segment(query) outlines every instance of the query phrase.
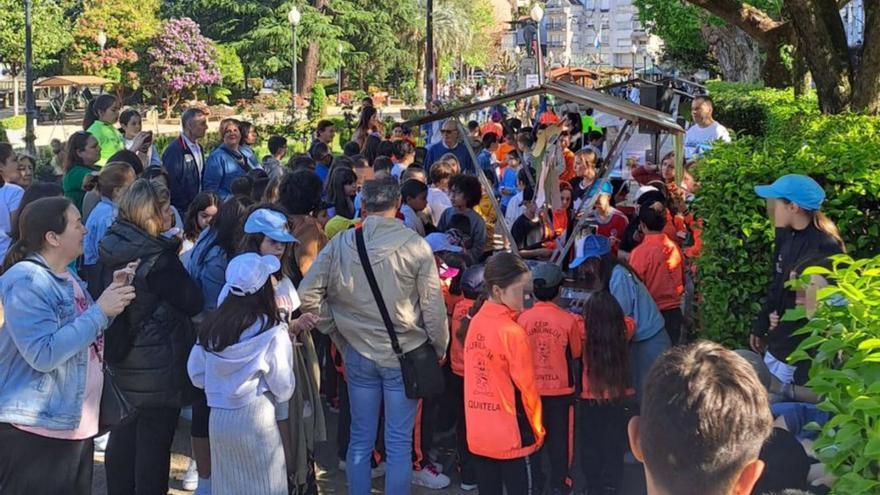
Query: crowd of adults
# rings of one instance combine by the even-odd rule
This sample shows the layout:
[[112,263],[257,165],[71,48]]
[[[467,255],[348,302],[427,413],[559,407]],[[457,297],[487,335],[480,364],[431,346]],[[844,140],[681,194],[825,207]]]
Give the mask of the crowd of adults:
[[[257,157],[258,130],[252,123],[227,118],[219,123],[221,143],[205,143],[209,117],[197,107],[182,112],[180,134],[160,153],[137,112],[108,94],[91,101],[82,128],[58,151],[58,181],[34,181],[35,160],[0,142],[0,247],[5,254],[0,285],[5,320],[0,336],[0,482],[3,494],[91,493],[94,449],[105,450],[107,494],[167,494],[172,439],[182,413],[191,419],[192,462],[183,482],[198,494],[317,494],[315,445],[328,439],[326,413],[337,414],[338,467],[346,472],[349,494],[368,495],[374,478],[384,476],[385,494],[409,494],[412,485],[444,489],[455,472],[462,490],[491,494],[619,493],[627,451],[644,464],[648,494],[765,494],[817,489],[809,483],[823,480],[805,423],[830,419],[813,405],[819,398],[804,386],[806,368],[785,361],[801,338],[792,334],[804,321],[783,321],[781,315],[805,299],[784,285],[791,275],[844,249],[834,226],[820,211],[825,192],[809,177],[789,175],[755,191],[768,200],[778,234],[774,277],[751,341],[754,350],[735,353],[703,340],[693,343],[694,260],[699,257],[701,221],[688,209],[700,186],[689,173],[714,142],[731,137],[712,117],[711,97],[695,99],[684,159],[668,153],[657,166],[644,160],[608,161],[605,133],[590,109],[559,111],[543,103],[532,117],[521,105],[493,107],[466,126],[451,118],[413,129],[398,123],[387,129],[367,98],[350,141],[338,148],[334,123],[319,121],[306,153],[289,156],[286,137],[269,136],[267,155]],[[440,361],[445,384],[441,394],[413,395],[412,354],[425,351]],[[433,447],[449,431],[457,438],[454,460],[444,463]],[[112,399],[135,408],[136,414],[110,421]],[[550,147],[560,166],[540,163]],[[677,159],[685,170],[684,181],[676,181]]]

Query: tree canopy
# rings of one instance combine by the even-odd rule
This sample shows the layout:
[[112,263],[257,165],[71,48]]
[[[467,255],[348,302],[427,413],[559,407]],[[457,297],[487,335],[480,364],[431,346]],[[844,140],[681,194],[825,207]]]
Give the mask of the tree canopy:
[[[32,0],[32,12],[33,59],[36,70],[58,62],[62,51],[72,43],[71,24],[65,13],[73,4],[73,0]],[[25,16],[21,0],[0,0],[0,62],[9,66],[11,72],[17,75],[23,70],[24,64],[25,32]]]

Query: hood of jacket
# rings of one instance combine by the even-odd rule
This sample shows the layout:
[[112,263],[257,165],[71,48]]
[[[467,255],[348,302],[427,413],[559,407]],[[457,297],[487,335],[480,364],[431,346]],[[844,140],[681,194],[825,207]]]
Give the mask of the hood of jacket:
[[207,360],[219,383],[242,383],[246,377],[253,376],[266,369],[266,354],[271,351],[272,341],[278,337],[279,333],[286,337],[287,331],[287,325],[282,323],[260,332],[261,323],[257,323],[243,332],[240,341],[217,352],[206,349]]
[[169,239],[161,236],[157,237],[152,236],[135,225],[118,219],[108,230],[105,236],[101,241],[99,247],[99,257],[102,263],[112,267],[119,266],[136,259],[144,260],[145,258],[157,256],[167,251],[176,251],[180,243],[178,239]]
[[[362,224],[366,246],[371,265],[376,265],[402,249],[406,244],[421,237],[415,231],[405,226],[402,221],[396,218],[387,218],[376,216],[368,216]],[[353,261],[360,266],[360,259],[357,253],[356,240],[353,229],[342,238],[346,246],[354,252]]]

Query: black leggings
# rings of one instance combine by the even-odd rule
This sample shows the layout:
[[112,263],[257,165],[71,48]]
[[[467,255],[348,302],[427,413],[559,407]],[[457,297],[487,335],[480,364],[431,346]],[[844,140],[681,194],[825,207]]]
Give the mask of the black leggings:
[[108,495],[165,495],[168,491],[171,448],[180,410],[176,408],[140,408],[136,420],[112,430],[105,455]]
[[590,400],[580,401],[580,417],[578,423],[578,445],[581,469],[585,476],[587,493],[614,494],[618,493],[622,482],[623,462],[627,439],[626,427],[628,419],[627,410],[621,402],[601,402]]
[[532,456],[528,456],[506,460],[491,459],[483,456],[473,455],[478,488],[480,495],[502,495],[505,491],[507,495],[534,495],[538,493],[535,476],[536,472],[534,464],[537,460]]
[[82,440],[67,440],[48,438],[20,430],[8,424],[0,423],[0,492],[4,495],[87,495],[91,494],[93,467],[93,438]]

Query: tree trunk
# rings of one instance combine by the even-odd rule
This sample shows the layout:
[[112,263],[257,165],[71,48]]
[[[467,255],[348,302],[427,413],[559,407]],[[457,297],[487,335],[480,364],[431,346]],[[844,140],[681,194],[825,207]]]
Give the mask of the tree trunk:
[[786,0],[785,5],[799,39],[804,41],[801,46],[816,84],[821,110],[825,113],[840,113],[850,109],[850,101],[852,94],[852,73],[847,42],[843,25],[835,0]]
[[765,58],[761,70],[761,76],[766,87],[774,88],[786,88],[790,86],[792,81],[792,71],[785,64],[780,53],[781,45],[772,49],[764,51]]
[[856,74],[852,100],[852,110],[876,114],[880,111],[880,45],[880,5],[875,1],[864,2],[865,8],[865,28],[863,41]]
[[[318,74],[320,57],[320,44],[316,41],[312,41],[307,46],[304,54],[302,58],[302,63],[297,66],[298,72],[297,76],[298,82],[298,94],[303,95],[310,94],[312,88],[316,82]],[[329,0],[314,0],[313,5],[319,12],[324,12],[329,4]]]
[[760,52],[756,43],[745,33],[735,26],[734,25],[714,26],[706,25],[701,28],[702,36],[709,46],[712,53],[718,62],[724,80],[748,83],[754,83],[761,80],[761,67]]
[[796,97],[804,96],[809,90],[811,86],[811,78],[808,65],[804,55],[804,50],[801,45],[802,43],[799,39],[792,53],[793,60],[792,77],[792,84],[794,91]]

